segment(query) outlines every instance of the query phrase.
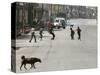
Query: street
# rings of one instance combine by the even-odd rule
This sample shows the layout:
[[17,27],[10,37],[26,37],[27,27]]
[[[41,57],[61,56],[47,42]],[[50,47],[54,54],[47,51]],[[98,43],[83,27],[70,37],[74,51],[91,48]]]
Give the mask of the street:
[[[94,25],[94,22],[93,25],[89,25],[89,22],[88,25],[80,25],[81,31],[82,29],[81,36],[81,40],[79,40],[78,41],[77,36],[78,38],[76,30],[77,26],[74,26],[73,28],[75,32],[75,39],[73,40],[71,40],[70,33],[70,27],[68,26],[67,25],[66,29],[62,29],[56,30],[54,31],[55,35],[56,36],[54,40],[51,40],[52,36],[46,31],[43,32],[43,40],[40,40],[39,36],[38,31],[36,32],[37,38],[37,43],[34,43],[34,38],[31,43],[29,42],[31,35],[30,33],[26,35],[26,38],[22,39],[20,39],[16,40],[16,46],[20,48],[17,50],[16,51],[16,68],[17,72],[28,72],[49,71],[54,71],[65,70],[78,69],[95,68],[97,67],[97,25]],[[22,71],[20,71],[21,60],[21,56],[24,55],[28,58],[32,57],[36,57],[41,59],[42,61],[42,63],[37,63],[35,64],[36,68],[37,69],[25,70],[22,66]],[[26,66],[27,68],[28,69],[30,68],[30,65],[27,64]]]

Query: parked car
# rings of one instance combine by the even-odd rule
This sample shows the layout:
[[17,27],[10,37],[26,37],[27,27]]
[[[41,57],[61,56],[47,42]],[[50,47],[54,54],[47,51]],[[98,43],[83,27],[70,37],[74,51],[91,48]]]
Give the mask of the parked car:
[[65,18],[62,18],[58,17],[54,19],[54,24],[53,22],[54,27],[59,29],[59,28],[63,27],[61,28],[65,28],[66,25]]

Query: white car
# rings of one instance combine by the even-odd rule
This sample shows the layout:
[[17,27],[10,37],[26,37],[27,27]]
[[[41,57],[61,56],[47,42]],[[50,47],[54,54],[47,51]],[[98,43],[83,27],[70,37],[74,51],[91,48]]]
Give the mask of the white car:
[[65,19],[63,18],[55,18],[54,21],[54,27],[57,27],[59,29],[61,27],[63,27],[62,22],[65,22]]

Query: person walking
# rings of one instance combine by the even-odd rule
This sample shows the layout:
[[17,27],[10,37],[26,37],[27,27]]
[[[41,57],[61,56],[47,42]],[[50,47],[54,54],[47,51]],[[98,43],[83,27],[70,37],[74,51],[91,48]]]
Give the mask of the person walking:
[[40,33],[39,31],[40,37],[41,41],[43,37],[43,28],[40,28]]
[[70,27],[71,35],[70,33],[71,39],[72,40],[74,40],[74,35],[75,33],[73,29],[71,28]]
[[49,19],[47,23],[48,29],[48,31],[52,36],[51,40],[54,40],[55,39],[55,35],[53,29],[53,25],[52,25],[50,20]]
[[49,19],[47,23],[48,31],[51,29],[52,25],[50,20]]
[[78,40],[81,40],[81,30],[79,26],[77,28]]
[[31,43],[31,42],[34,36],[34,40],[35,44],[37,41],[36,40],[35,29],[33,27],[31,30],[31,38],[29,42]]
[[55,35],[53,29],[53,27],[51,27],[49,31],[52,36],[51,40],[54,40],[55,39]]

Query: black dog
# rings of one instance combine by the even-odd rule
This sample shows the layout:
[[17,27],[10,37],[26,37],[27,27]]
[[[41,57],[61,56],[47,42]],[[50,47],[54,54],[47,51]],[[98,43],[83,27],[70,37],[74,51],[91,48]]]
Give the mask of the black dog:
[[41,59],[37,58],[25,58],[25,56],[22,56],[21,58],[22,60],[20,68],[20,71],[22,67],[24,64],[24,67],[27,71],[26,64],[31,64],[30,70],[31,69],[34,67],[35,70],[36,68],[34,64],[37,62],[40,62],[41,64]]

